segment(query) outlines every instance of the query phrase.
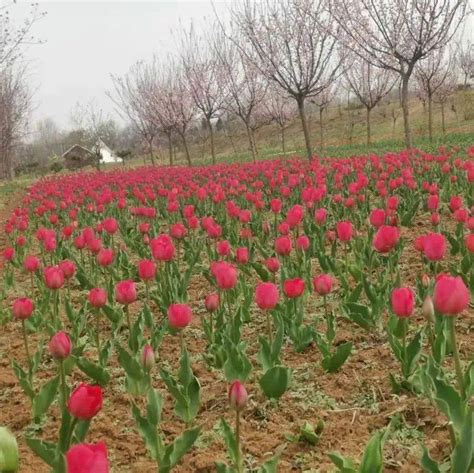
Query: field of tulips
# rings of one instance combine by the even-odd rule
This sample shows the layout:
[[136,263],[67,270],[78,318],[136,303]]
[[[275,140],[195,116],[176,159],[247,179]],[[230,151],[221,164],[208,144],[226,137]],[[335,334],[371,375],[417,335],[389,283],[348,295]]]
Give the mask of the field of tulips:
[[474,147],[441,149],[435,155],[417,151],[347,158],[320,158],[310,163],[299,158],[196,168],[139,168],[99,173],[78,173],[40,180],[8,207],[4,220],[0,346],[0,471],[89,473],[120,472],[241,472],[334,471],[353,472],[412,471],[468,473],[474,466],[473,404],[474,370],[472,355],[474,268]]

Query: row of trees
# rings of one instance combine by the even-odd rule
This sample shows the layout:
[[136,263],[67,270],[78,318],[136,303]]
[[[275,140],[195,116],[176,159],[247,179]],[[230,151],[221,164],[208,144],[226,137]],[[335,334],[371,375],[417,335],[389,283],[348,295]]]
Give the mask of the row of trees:
[[[153,147],[159,137],[166,137],[172,162],[172,135],[181,138],[187,162],[191,164],[187,135],[193,124],[202,119],[207,125],[212,159],[215,163],[214,124],[218,118],[237,117],[245,128],[253,160],[258,156],[254,133],[258,127],[271,121],[277,123],[281,129],[283,147],[285,126],[295,113],[299,116],[309,160],[313,153],[306,109],[308,102],[316,104],[322,114],[335,93],[335,84],[344,83],[365,107],[367,120],[367,139],[370,143],[370,114],[374,107],[395,87],[399,87],[403,115],[406,146],[412,147],[408,100],[414,74],[418,90],[423,92],[431,113],[433,97],[447,96],[457,81],[447,47],[464,18],[468,7],[467,0],[354,0],[350,2],[331,0],[238,0],[233,3],[229,25],[218,19],[208,31],[198,32],[194,27],[179,32],[176,54],[162,59],[136,63],[125,76],[112,76],[114,88],[110,95],[120,113],[132,122],[146,143],[153,162]],[[462,71],[465,86],[472,74],[472,48],[468,45],[457,51],[457,63]],[[432,136],[431,117],[429,127]]]
[[14,161],[15,149],[19,144],[26,133],[32,105],[32,91],[30,87],[28,69],[22,57],[22,49],[25,44],[30,44],[35,41],[31,34],[32,26],[44,15],[39,10],[37,6],[33,5],[29,16],[23,20],[20,26],[16,26],[11,19],[10,12],[14,2],[10,1],[0,1],[0,8],[0,178],[12,178],[14,174]]

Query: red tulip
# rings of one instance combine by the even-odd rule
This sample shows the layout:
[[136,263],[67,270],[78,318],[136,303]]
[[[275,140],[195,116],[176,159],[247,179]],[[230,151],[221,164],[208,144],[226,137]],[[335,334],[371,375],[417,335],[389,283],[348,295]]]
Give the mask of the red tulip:
[[373,241],[373,245],[375,250],[380,253],[387,253],[395,247],[399,240],[400,236],[400,232],[397,227],[391,226],[381,225],[375,235]]
[[76,268],[75,263],[69,260],[63,260],[63,261],[59,263],[59,267],[62,271],[65,279],[67,280],[71,279],[74,275],[76,271]]
[[303,218],[304,212],[304,210],[302,206],[297,204],[292,207],[288,212],[287,217],[287,222],[291,228],[298,226],[301,222]]
[[461,277],[457,277],[442,275],[435,284],[433,301],[436,310],[443,315],[452,316],[458,315],[468,307],[470,299],[470,293]]
[[309,248],[310,242],[309,238],[305,235],[302,235],[298,237],[296,243],[297,248],[303,251],[305,251]]
[[96,258],[97,262],[100,266],[105,267],[109,266],[113,263],[114,259],[114,253],[112,249],[110,249],[102,248],[97,254]]
[[140,361],[142,366],[145,370],[149,372],[153,367],[155,363],[155,356],[154,351],[152,346],[148,344],[146,344],[143,348]]
[[445,237],[441,234],[437,233],[431,233],[426,235],[424,239],[424,253],[427,259],[433,261],[437,261],[443,259],[445,255],[446,249],[446,241]]
[[351,240],[353,236],[353,227],[351,222],[347,221],[342,221],[337,223],[336,230],[338,239],[344,242],[347,242]]
[[106,446],[104,442],[100,442],[96,444],[77,444],[70,448],[66,454],[67,472],[70,473],[109,473],[109,469]]
[[192,310],[188,305],[184,304],[171,304],[168,308],[168,317],[169,325],[174,329],[181,329],[186,327],[191,322],[192,318]]
[[278,272],[280,265],[278,258],[272,257],[265,260],[265,265],[270,272],[274,273]]
[[318,276],[313,279],[313,285],[314,291],[320,295],[324,296],[330,293],[332,289],[333,279],[330,274],[323,274],[319,276]]
[[72,344],[69,336],[63,331],[59,331],[51,338],[48,346],[50,354],[56,359],[61,360],[68,358],[71,353],[72,349]]
[[263,310],[270,310],[275,308],[278,303],[279,298],[279,294],[278,287],[274,284],[270,282],[262,282],[257,285],[255,295],[256,302],[259,308]]
[[275,250],[278,255],[285,256],[290,254],[292,249],[292,245],[291,240],[289,237],[285,236],[279,236],[275,241]]
[[305,281],[300,278],[296,278],[292,279],[289,279],[283,282],[283,288],[285,295],[289,298],[296,298],[302,295],[304,291],[305,287]]
[[392,291],[391,299],[392,309],[396,316],[404,318],[409,317],[412,315],[414,307],[414,295],[412,290],[408,288],[405,287],[401,288],[397,288]]
[[88,299],[91,305],[95,308],[100,308],[104,306],[106,304],[107,300],[107,291],[101,288],[94,288],[89,291]]
[[134,282],[130,280],[125,280],[116,284],[115,289],[115,300],[119,303],[125,305],[131,304],[137,300],[137,295],[136,286]]
[[320,225],[324,223],[326,223],[325,222],[327,218],[327,210],[323,208],[320,208],[316,210],[314,216],[316,223]]
[[237,411],[241,411],[245,407],[248,398],[248,394],[243,384],[239,380],[235,380],[231,385],[229,391],[229,401],[231,408]]
[[249,259],[249,252],[248,248],[244,247],[240,247],[242,248],[237,248],[236,253],[236,259],[237,263],[241,264],[245,264],[248,263]]
[[140,279],[145,281],[149,281],[155,278],[156,272],[156,266],[154,262],[151,260],[145,259],[138,262],[138,274]]
[[40,259],[34,256],[27,256],[24,261],[24,267],[27,272],[35,272],[39,269],[40,265]]
[[12,314],[15,319],[24,320],[29,318],[32,314],[34,310],[34,304],[32,300],[28,298],[19,298],[14,301],[12,308]]
[[101,410],[103,401],[102,390],[100,386],[92,385],[81,383],[72,393],[68,402],[68,411],[76,418],[82,420],[89,420],[92,418]]
[[230,289],[234,288],[237,283],[237,270],[232,264],[221,261],[212,263],[211,268],[211,272],[215,278],[217,284],[220,289]]
[[105,230],[108,234],[114,234],[117,232],[118,228],[118,223],[116,219],[112,217],[110,217],[105,219],[102,223],[102,225]]
[[217,310],[219,306],[220,301],[219,299],[219,295],[216,293],[211,293],[206,296],[205,303],[205,307],[207,311],[207,312],[211,313]]
[[370,214],[369,220],[372,226],[376,228],[378,228],[385,224],[386,217],[386,213],[385,210],[381,209],[373,209]]
[[50,289],[56,290],[60,288],[64,285],[65,279],[64,274],[62,270],[59,266],[49,266],[44,269],[44,277],[46,286]]
[[229,255],[231,251],[231,247],[230,243],[226,240],[222,240],[218,242],[217,242],[216,246],[217,252],[220,256],[227,256]]
[[179,240],[183,239],[186,235],[187,231],[186,227],[182,224],[180,223],[176,223],[171,226],[170,231],[172,238]]
[[12,261],[15,255],[15,252],[14,248],[10,247],[7,247],[3,252],[3,256],[4,260],[9,262]]
[[280,199],[272,199],[272,201],[270,203],[270,207],[272,212],[274,213],[278,213],[280,212],[282,207],[282,203]]
[[472,234],[468,234],[465,238],[465,245],[469,252],[474,253],[474,233],[470,233]]
[[150,241],[150,246],[152,253],[154,259],[161,261],[168,261],[172,260],[175,254],[175,248],[170,236],[163,234],[155,238]]

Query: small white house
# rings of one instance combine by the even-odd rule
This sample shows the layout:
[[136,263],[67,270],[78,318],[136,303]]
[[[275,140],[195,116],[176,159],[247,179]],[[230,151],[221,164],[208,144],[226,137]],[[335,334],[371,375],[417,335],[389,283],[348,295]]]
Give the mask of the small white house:
[[100,161],[101,164],[112,163],[121,163],[123,162],[122,158],[118,157],[100,138],[95,145],[94,147],[94,151],[100,150],[101,157],[102,157]]

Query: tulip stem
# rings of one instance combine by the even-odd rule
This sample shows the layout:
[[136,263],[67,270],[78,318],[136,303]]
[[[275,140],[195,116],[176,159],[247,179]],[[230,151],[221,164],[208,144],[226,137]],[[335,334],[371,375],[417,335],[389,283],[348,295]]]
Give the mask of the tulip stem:
[[73,435],[78,419],[75,417],[73,417],[67,437],[65,451],[69,450],[71,443]]
[[237,454],[236,463],[236,468],[238,472],[238,473],[242,473],[243,472],[242,455],[240,441],[240,412],[237,408],[236,413],[236,426],[235,430],[236,446],[236,456]]
[[97,309],[96,312],[96,346],[98,354],[98,359],[100,364],[100,309]]
[[131,325],[129,311],[128,305],[127,303],[124,307],[124,309],[126,317],[127,323],[129,333],[130,335],[131,329]]
[[466,393],[464,385],[463,374],[456,337],[455,326],[455,317],[451,316],[452,317],[447,317],[448,321],[451,341],[451,345],[452,345],[455,368],[458,386],[462,397],[464,400],[466,397]]
[[265,310],[266,318],[267,329],[269,340],[270,345],[272,345],[273,339],[272,329],[269,311],[267,310],[266,312]]
[[66,380],[64,364],[64,360],[60,359],[62,360],[59,360],[59,369],[61,388],[61,405],[63,413],[66,409],[67,397],[66,391],[67,387],[66,384]]
[[26,354],[27,358],[28,366],[30,376],[31,378],[32,372],[33,372],[31,359],[29,350],[26,326],[24,318],[22,321],[22,326],[23,336]]
[[34,274],[32,271],[30,274],[31,288],[32,299],[34,296],[35,289],[34,284]]

